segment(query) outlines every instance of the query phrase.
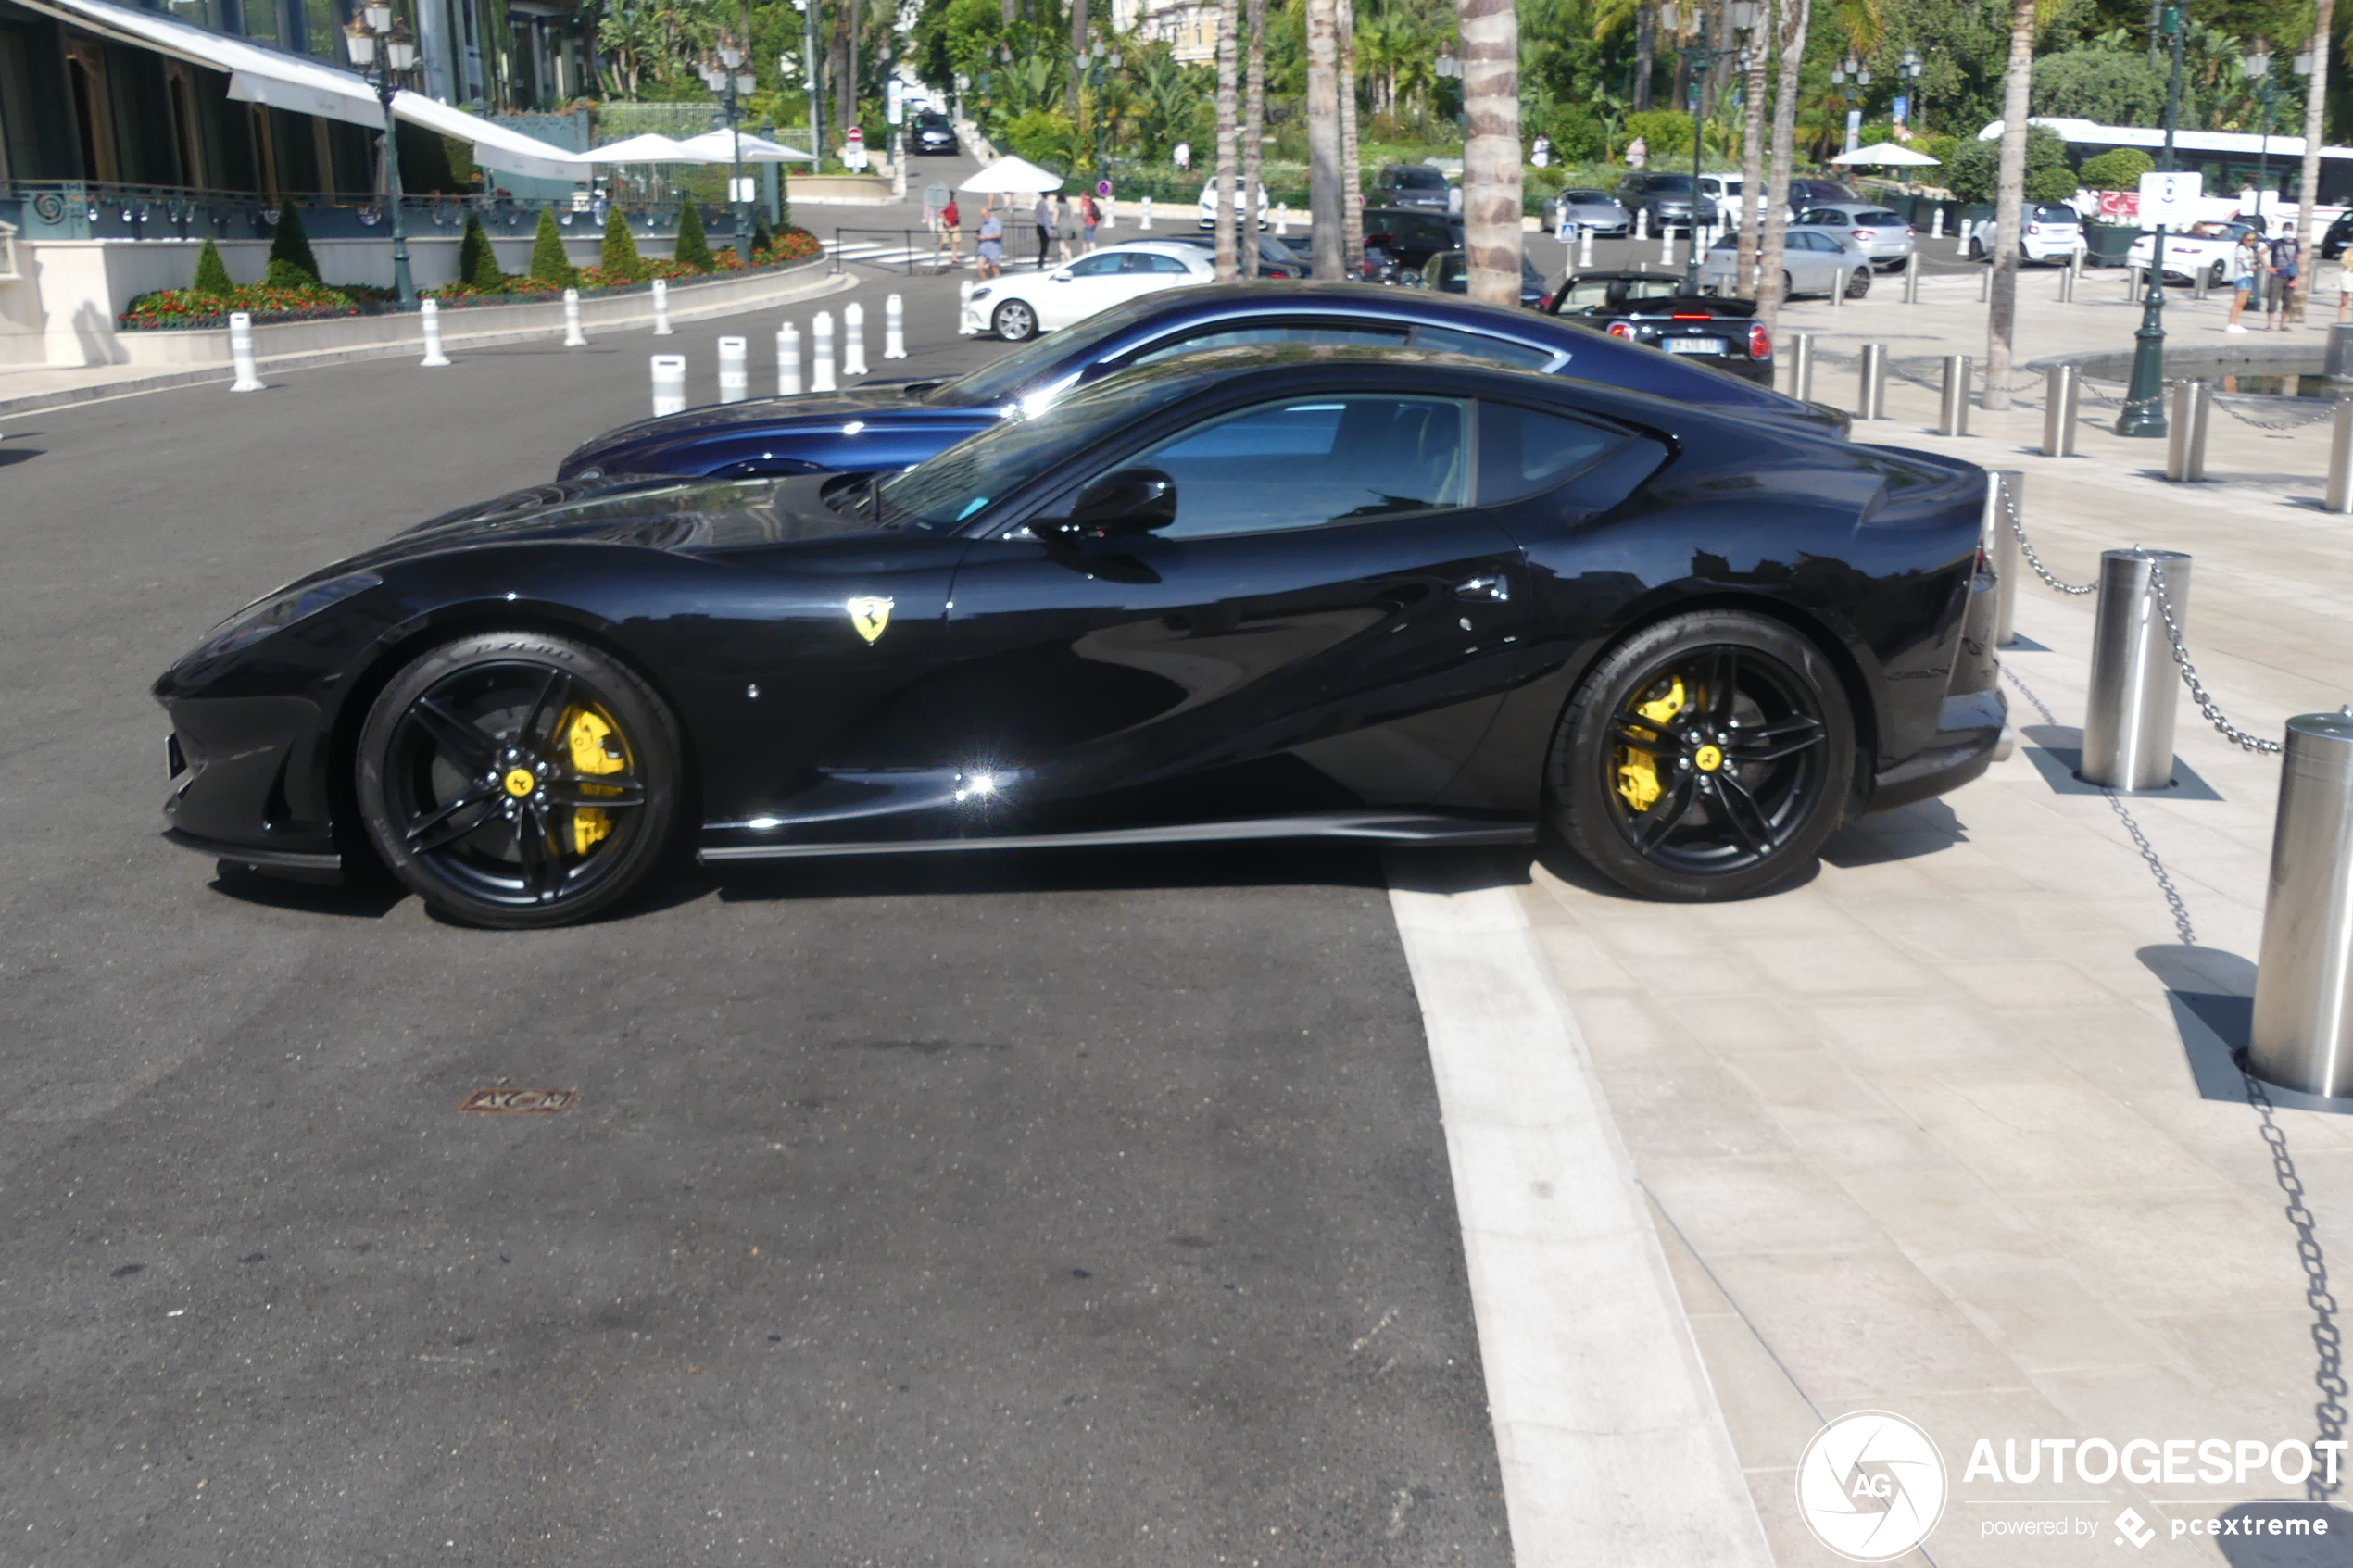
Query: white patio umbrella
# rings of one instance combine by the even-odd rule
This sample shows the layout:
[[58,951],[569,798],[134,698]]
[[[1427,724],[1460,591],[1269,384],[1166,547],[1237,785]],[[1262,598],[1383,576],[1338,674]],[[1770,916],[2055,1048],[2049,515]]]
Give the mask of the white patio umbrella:
[[658,134],[647,133],[573,155],[579,161],[585,163],[677,163],[698,164],[728,161],[724,153],[715,158],[688,147],[686,144]]
[[[740,160],[747,163],[785,162],[813,162],[809,153],[747,132],[740,134]],[[676,144],[699,155],[708,161],[725,163],[736,160],[735,144],[737,137],[720,128],[687,139]]]
[[965,181],[958,187],[961,191],[976,194],[1039,194],[1059,191],[1067,181],[1017,157],[1005,155]]
[[1881,143],[1858,148],[1852,152],[1840,155],[1829,160],[1833,164],[1852,166],[1883,166],[1921,167],[1937,165],[1942,161],[1896,144]]

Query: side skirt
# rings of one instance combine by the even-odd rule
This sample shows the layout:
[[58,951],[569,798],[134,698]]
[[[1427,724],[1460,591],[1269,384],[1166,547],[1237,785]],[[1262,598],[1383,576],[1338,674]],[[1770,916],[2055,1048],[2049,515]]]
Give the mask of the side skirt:
[[708,863],[840,856],[1145,846],[1301,838],[1350,838],[1410,844],[1491,845],[1526,844],[1535,840],[1535,824],[1415,813],[1353,811],[1058,834],[856,842],[808,842],[729,846],[700,849],[698,859]]

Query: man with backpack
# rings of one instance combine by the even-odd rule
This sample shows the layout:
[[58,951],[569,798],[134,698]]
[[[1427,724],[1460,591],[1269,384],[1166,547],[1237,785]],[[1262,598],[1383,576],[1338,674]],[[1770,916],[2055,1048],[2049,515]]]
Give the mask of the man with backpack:
[[2270,292],[2266,303],[2266,331],[2273,330],[2273,315],[2276,310],[2278,330],[2289,330],[2300,317],[2295,288],[2300,270],[2300,243],[2291,228],[2270,244]]

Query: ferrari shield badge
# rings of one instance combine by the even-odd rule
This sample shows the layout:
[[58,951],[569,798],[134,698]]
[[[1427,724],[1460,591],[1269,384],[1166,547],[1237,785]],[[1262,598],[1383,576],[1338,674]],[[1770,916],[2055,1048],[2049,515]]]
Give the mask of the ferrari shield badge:
[[861,596],[849,599],[845,605],[855,629],[869,645],[875,642],[887,626],[895,601],[888,596]]

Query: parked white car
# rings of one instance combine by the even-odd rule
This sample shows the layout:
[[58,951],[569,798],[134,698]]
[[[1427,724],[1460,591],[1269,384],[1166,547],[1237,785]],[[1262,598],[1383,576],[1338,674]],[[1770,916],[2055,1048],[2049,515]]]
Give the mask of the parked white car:
[[[2086,244],[2080,213],[2065,204],[2045,203],[2030,206],[2022,211],[2021,260],[2032,264],[2064,264]],[[1966,252],[1970,259],[1989,259],[1997,246],[1997,223],[1991,217],[1971,221],[1962,231]]]
[[[2251,224],[2234,221],[2202,221],[2191,224],[2185,231],[2166,234],[2163,257],[2163,272],[2168,281],[2192,282],[2203,271],[2210,286],[2227,286],[2232,278],[2238,242],[2243,233],[2262,233]],[[2155,259],[2155,234],[2145,230],[2136,237],[2125,255],[2125,265],[2145,268]]]
[[[1199,202],[1199,226],[1204,230],[1215,228],[1217,181],[1213,177],[1203,187]],[[1234,186],[1235,219],[1238,229],[1245,225],[1247,193],[1244,182],[1238,175]],[[1257,219],[1259,228],[1268,226],[1270,209],[1266,188],[1263,182],[1258,192]]]
[[962,326],[966,333],[991,332],[1008,342],[1020,342],[1066,326],[1139,295],[1169,288],[1214,282],[1214,257],[1199,247],[1166,242],[1138,242],[1099,251],[1047,272],[1000,276],[975,287],[964,310]]

